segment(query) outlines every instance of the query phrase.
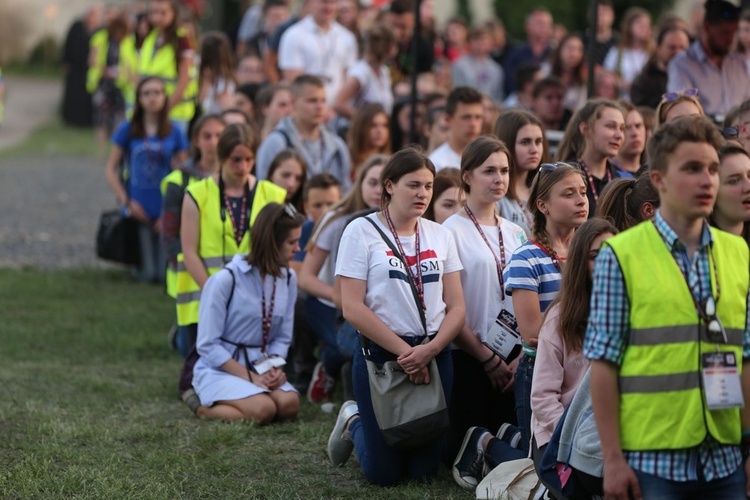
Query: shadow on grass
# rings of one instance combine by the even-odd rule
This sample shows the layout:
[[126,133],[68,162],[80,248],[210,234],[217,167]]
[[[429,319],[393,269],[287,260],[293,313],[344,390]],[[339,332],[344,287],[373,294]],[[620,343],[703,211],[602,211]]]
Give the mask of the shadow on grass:
[[5,498],[376,498],[467,498],[445,471],[434,481],[383,489],[367,485],[353,457],[345,467],[337,469],[329,465],[325,453],[326,440],[336,417],[304,401],[298,421],[259,428],[250,424],[227,424],[197,420],[177,398],[176,383],[182,360],[167,348],[166,334],[173,316],[173,304],[158,287],[134,284],[125,272],[110,270],[41,271],[25,270],[0,270],[0,313],[3,343],[0,353],[0,378],[5,392],[0,410],[0,497]]

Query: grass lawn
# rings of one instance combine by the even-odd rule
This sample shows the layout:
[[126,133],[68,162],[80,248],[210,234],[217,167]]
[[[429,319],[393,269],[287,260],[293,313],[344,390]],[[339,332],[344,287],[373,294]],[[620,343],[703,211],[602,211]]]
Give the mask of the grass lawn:
[[469,498],[453,481],[448,471],[432,482],[406,484],[389,490],[368,486],[353,457],[345,467],[337,469],[328,464],[324,448],[335,417],[304,401],[298,421],[264,427],[201,421],[194,417],[177,397],[176,384],[181,363],[178,355],[167,349],[166,337],[174,308],[158,287],[133,284],[125,272],[93,270],[43,272],[34,270],[0,270],[0,378],[3,396],[0,405],[0,498],[155,498]]
[[75,156],[95,156],[98,151],[93,129],[76,128],[63,125],[60,119],[56,117],[53,121],[34,130],[23,142],[0,153],[0,160],[27,156],[46,157]]

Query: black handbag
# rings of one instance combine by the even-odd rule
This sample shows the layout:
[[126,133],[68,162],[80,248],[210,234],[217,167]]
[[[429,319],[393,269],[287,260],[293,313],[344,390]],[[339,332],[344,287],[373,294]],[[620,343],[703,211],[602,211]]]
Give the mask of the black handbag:
[[138,233],[138,222],[133,218],[124,216],[119,209],[104,211],[100,217],[96,240],[96,246],[97,256],[102,259],[118,263],[136,266],[140,264],[140,249]]

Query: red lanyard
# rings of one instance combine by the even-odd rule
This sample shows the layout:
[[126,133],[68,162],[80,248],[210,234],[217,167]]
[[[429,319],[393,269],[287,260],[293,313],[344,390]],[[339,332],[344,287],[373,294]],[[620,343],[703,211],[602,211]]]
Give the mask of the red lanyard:
[[426,307],[424,297],[424,287],[422,277],[420,248],[419,225],[418,220],[415,226],[416,273],[412,271],[411,267],[408,263],[407,258],[399,238],[389,214],[388,208],[385,208],[383,212],[389,229],[394,237],[397,246],[409,277],[411,278],[417,290],[422,307],[426,311]]
[[235,239],[238,246],[240,245],[243,238],[247,214],[246,212],[247,204],[247,194],[243,194],[239,226],[234,216],[234,212],[229,201],[229,198],[225,193],[224,200],[226,208],[229,213],[235,235]]
[[533,240],[532,243],[542,250],[545,254],[549,256],[553,264],[560,274],[562,271],[560,263],[560,261],[565,259],[558,259],[555,252],[551,253],[549,250],[539,243]]
[[496,264],[497,273],[501,291],[501,295],[503,302],[505,298],[503,274],[503,266],[505,262],[505,253],[503,236],[501,227],[498,225],[500,260],[495,254],[487,238],[473,213],[467,204],[464,208],[470,220],[471,220],[490,251]]
[[266,308],[265,288],[263,279],[261,279],[261,289],[262,323],[262,339],[261,352],[265,354],[273,318],[277,280],[277,278],[274,278],[272,292],[268,311]]
[[[594,204],[598,203],[599,194],[594,184],[594,178],[583,161],[579,161],[580,166],[586,175],[588,180],[589,186],[591,190],[594,200]],[[611,181],[612,177],[611,172],[607,165],[606,171],[607,183]]]

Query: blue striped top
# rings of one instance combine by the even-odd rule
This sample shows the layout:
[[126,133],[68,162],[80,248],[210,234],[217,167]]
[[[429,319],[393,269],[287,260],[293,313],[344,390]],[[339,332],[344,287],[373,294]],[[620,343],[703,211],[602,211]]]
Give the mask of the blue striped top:
[[523,289],[535,292],[539,295],[541,313],[544,313],[552,301],[556,298],[561,286],[562,276],[547,253],[534,243],[530,241],[517,248],[504,272],[505,291],[510,296],[514,289]]

